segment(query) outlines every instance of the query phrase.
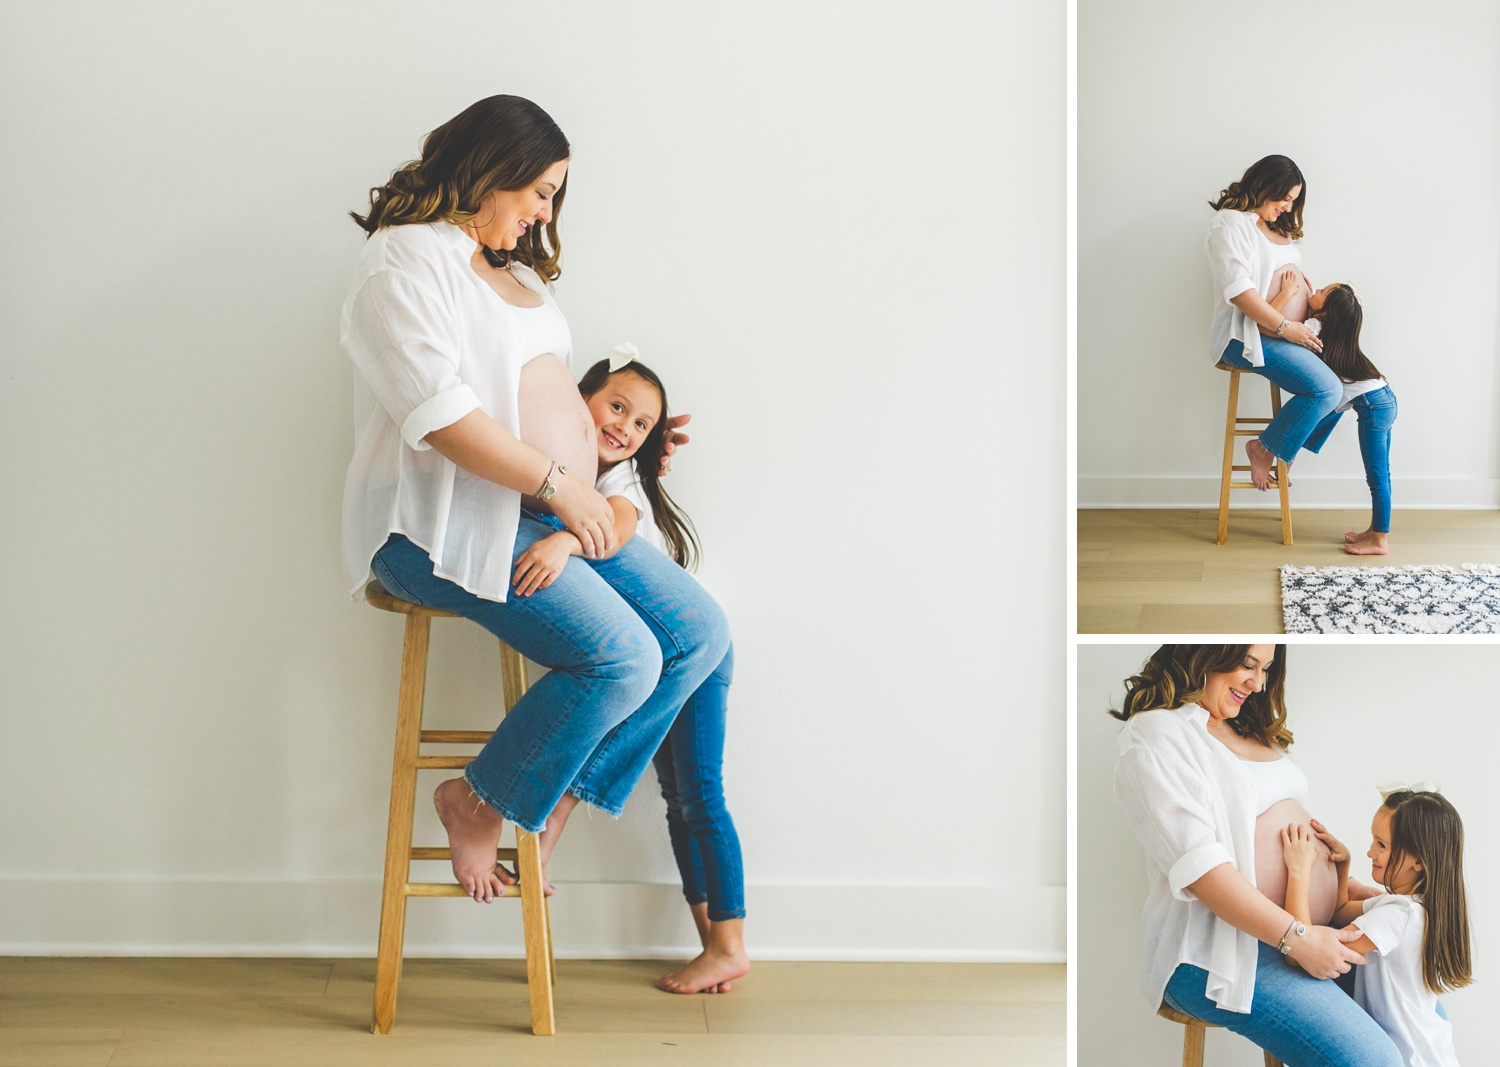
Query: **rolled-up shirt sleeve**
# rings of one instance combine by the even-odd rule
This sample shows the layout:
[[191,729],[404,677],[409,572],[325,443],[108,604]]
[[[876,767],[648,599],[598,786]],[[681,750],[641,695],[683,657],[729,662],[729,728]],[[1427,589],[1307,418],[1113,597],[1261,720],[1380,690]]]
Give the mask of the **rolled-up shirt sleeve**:
[[1215,283],[1226,302],[1231,302],[1236,296],[1255,288],[1252,275],[1255,256],[1251,241],[1254,235],[1245,227],[1231,222],[1221,215],[1215,219],[1206,242],[1206,250]]
[[1214,868],[1235,861],[1229,848],[1218,836],[1210,807],[1213,785],[1184,760],[1173,759],[1171,753],[1161,755],[1141,743],[1126,743],[1119,754],[1114,783],[1116,800],[1151,861],[1164,871],[1172,896],[1184,901],[1195,899],[1185,889]]
[[422,439],[482,406],[478,397],[460,375],[460,347],[452,334],[452,313],[431,290],[403,272],[386,268],[370,276],[357,294],[350,313],[344,343],[362,376],[398,427],[405,443],[418,452],[432,447]]

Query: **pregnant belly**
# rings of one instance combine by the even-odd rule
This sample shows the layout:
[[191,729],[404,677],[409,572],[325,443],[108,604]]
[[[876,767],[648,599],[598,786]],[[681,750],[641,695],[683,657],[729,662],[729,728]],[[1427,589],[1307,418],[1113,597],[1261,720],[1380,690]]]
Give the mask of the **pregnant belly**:
[[[596,478],[598,457],[595,426],[568,368],[556,356],[545,354],[528,361],[522,368],[518,396],[521,440],[567,468],[571,476],[592,487]],[[524,500],[527,506],[546,511],[552,509],[528,495]]]
[[[1311,817],[1298,801],[1287,799],[1274,804],[1257,817],[1255,831],[1255,869],[1257,886],[1266,897],[1279,906],[1285,906],[1287,877],[1280,838],[1281,829],[1293,823],[1309,825]],[[1333,865],[1326,860],[1328,849],[1319,842],[1320,859],[1314,864],[1309,891],[1310,917],[1315,925],[1326,925],[1332,917],[1337,890],[1337,877]]]

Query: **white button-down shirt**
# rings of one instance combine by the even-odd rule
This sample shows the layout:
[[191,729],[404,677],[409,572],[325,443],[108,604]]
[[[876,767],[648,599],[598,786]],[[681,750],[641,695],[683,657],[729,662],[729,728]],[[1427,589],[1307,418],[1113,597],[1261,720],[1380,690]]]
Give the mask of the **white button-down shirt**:
[[[430,553],[436,574],[485,599],[505,601],[520,510],[520,494],[460,469],[422,439],[479,408],[517,437],[520,429],[517,401],[525,348],[517,313],[471,267],[477,244],[460,229],[445,223],[387,227],[368,237],[341,318],[340,340],[355,366],[354,406],[356,446],[346,479],[343,515],[343,560],[353,596],[358,597],[367,580],[370,560],[392,532],[401,534]],[[527,267],[511,268],[519,281],[556,307],[544,282]],[[571,352],[554,352],[566,364]]]
[[1215,360],[1220,359],[1231,340],[1240,340],[1244,346],[1244,357],[1254,366],[1263,366],[1264,360],[1258,325],[1229,301],[1252,288],[1266,298],[1277,270],[1302,261],[1297,243],[1277,245],[1258,230],[1255,213],[1225,209],[1216,213],[1204,245],[1217,292],[1211,328],[1211,345]]

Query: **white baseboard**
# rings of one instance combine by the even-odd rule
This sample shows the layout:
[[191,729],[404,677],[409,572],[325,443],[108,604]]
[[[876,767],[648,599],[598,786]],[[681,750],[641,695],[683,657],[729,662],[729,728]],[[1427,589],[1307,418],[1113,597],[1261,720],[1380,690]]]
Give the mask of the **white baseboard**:
[[[1078,508],[1218,508],[1219,484],[1218,476],[1097,476],[1078,476]],[[1393,480],[1392,495],[1395,509],[1450,509],[1455,510],[1500,509],[1500,479],[1472,479],[1411,478]],[[1362,479],[1305,477],[1294,472],[1291,492],[1294,509],[1369,509],[1369,490]],[[1235,490],[1231,495],[1231,508],[1279,508],[1279,497],[1273,492],[1260,494],[1250,490]]]
[[[379,917],[379,883],[362,881],[227,881],[0,878],[0,954],[84,956],[254,956],[373,957]],[[1004,962],[1064,962],[1066,893],[1062,887],[1002,886],[751,885],[747,889],[747,940],[758,959]],[[689,915],[677,885],[630,883],[563,883],[552,901],[552,924],[560,958],[683,958],[697,952]],[[519,901],[500,900],[486,906],[450,899],[414,899],[408,904],[407,956],[519,958],[523,956]]]

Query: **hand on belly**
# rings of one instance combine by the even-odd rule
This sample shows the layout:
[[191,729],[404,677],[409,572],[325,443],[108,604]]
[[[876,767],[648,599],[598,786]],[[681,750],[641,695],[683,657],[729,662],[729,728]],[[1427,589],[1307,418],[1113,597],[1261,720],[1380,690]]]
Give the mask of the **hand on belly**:
[[[571,476],[592,487],[596,478],[598,458],[596,432],[592,417],[568,369],[556,356],[542,354],[522,366],[518,395],[521,440],[567,468]],[[525,497],[528,506],[541,506],[533,497]]]
[[[1310,824],[1311,816],[1299,802],[1290,799],[1277,802],[1257,817],[1255,829],[1255,874],[1257,888],[1276,905],[1285,907],[1287,872],[1282,856],[1280,833],[1282,828],[1293,823]],[[1310,917],[1315,925],[1327,925],[1333,914],[1337,890],[1337,876],[1334,866],[1327,859],[1329,850],[1319,842],[1320,859],[1314,865],[1309,887]]]

